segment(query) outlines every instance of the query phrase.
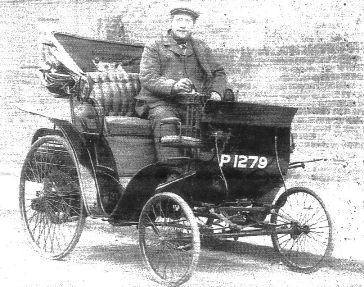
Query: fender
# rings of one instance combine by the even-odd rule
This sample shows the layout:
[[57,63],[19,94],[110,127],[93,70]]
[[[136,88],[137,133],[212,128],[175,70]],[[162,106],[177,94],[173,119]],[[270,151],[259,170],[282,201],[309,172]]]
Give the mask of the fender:
[[[68,118],[67,119],[58,119],[51,116],[48,112],[40,111],[29,105],[16,105],[17,108],[25,112],[48,119],[48,120],[54,124],[53,130],[49,128],[40,128],[34,135],[32,141],[34,142],[38,137],[46,135],[58,135],[64,137],[69,143],[75,155],[77,168],[79,172],[79,179],[82,196],[87,214],[92,217],[103,217],[107,215],[100,200],[100,191],[97,182],[95,169],[90,152],[87,147],[86,139],[77,131]],[[56,131],[55,127],[59,128]]]
[[141,211],[144,205],[148,199],[156,193],[156,189],[160,183],[164,182],[169,174],[173,171],[171,167],[164,163],[156,163],[147,166],[142,169],[136,174],[133,177],[127,186],[124,192],[120,198],[111,216],[116,219],[130,220],[137,221],[139,217]]
[[63,137],[64,137],[64,134],[59,130],[52,129],[48,128],[39,128],[34,134],[32,138],[31,144],[33,144],[35,141],[41,137],[48,135],[57,135]]
[[53,118],[49,118],[60,130],[64,138],[68,141],[76,156],[76,164],[79,171],[79,176],[81,191],[84,202],[85,207],[87,214],[93,217],[102,217],[107,215],[100,201],[100,191],[97,183],[96,176],[95,168],[93,164],[90,152],[87,148],[86,143],[84,139],[80,133],[74,128],[70,122]]

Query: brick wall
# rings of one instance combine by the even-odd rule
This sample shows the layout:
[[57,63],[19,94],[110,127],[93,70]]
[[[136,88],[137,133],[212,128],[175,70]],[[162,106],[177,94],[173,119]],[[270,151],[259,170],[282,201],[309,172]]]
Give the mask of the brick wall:
[[[345,179],[362,181],[364,169],[364,141],[363,74],[364,38],[362,1],[321,0],[315,1],[274,0],[270,1],[208,0],[195,0],[196,5],[202,7],[202,14],[196,26],[196,35],[208,42],[228,71],[230,85],[242,100],[295,106],[300,108],[293,124],[293,130],[298,150],[293,154],[293,158],[306,158],[327,157],[335,160],[313,165],[308,171],[309,175],[322,180]],[[24,96],[24,92],[20,88],[18,82],[28,85],[35,82],[33,72],[17,69],[22,65],[36,65],[38,60],[37,42],[38,34],[46,28],[60,30],[93,37],[144,43],[158,35],[160,31],[168,27],[168,1],[154,0],[148,1],[136,0],[114,1],[68,1],[52,1],[52,2],[27,1],[4,5],[5,12],[0,20],[11,25],[7,28],[12,35],[7,40],[15,46],[14,50],[7,51],[12,57],[5,72],[7,84],[3,89],[9,94],[17,93]],[[12,156],[17,157],[19,153],[15,151]]]
[[[350,180],[362,181],[364,141],[363,68],[363,47],[362,43],[339,40],[328,42],[312,42],[295,45],[254,49],[243,49],[238,55],[240,66],[232,68],[234,77],[231,81],[232,86],[239,91],[240,99],[249,101],[279,104],[294,106],[299,108],[292,127],[295,139],[297,152],[292,155],[300,159],[327,158],[331,160],[310,166],[309,172],[312,178],[323,180]],[[238,75],[245,74],[244,80]]]

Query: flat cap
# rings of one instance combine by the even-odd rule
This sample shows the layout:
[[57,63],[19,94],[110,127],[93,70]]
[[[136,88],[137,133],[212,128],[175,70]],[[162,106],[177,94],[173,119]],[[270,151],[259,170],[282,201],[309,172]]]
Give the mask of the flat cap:
[[181,6],[182,7],[177,7],[173,8],[170,12],[171,15],[184,14],[190,15],[192,18],[197,19],[200,15],[200,13],[194,9],[193,8]]

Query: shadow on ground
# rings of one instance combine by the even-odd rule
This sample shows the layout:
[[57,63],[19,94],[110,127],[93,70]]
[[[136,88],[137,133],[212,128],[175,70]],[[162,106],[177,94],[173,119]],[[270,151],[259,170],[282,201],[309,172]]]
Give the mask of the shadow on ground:
[[[234,241],[229,241],[226,240],[222,241],[206,242],[203,244],[203,248],[217,252],[221,251],[230,254],[234,256],[244,256],[253,258],[260,262],[264,261],[267,263],[277,264],[278,265],[281,261],[278,253],[274,249],[273,247],[267,246],[256,245],[249,243]],[[332,257],[330,257],[323,263],[322,268],[329,268],[336,271],[347,271],[360,273],[364,273],[364,262],[345,259],[339,259]]]
[[[219,240],[209,241],[203,240],[198,267],[198,270],[202,272],[209,272],[214,271],[223,273],[233,270],[260,271],[266,271],[267,267],[280,269],[283,268],[289,271],[288,267],[282,265],[279,255],[272,246],[263,246],[239,241]],[[102,232],[112,233],[116,234],[112,243],[108,242],[104,244],[90,244],[87,246],[76,248],[77,255],[77,261],[88,262],[106,262],[115,265],[122,264],[131,265],[142,264],[138,243],[137,231],[135,227],[116,228],[108,225],[103,225]],[[327,268],[336,271],[343,271],[354,272],[364,274],[364,262],[344,259],[339,259],[330,257],[323,265],[322,268]],[[83,234],[83,238],[86,238],[87,234]]]

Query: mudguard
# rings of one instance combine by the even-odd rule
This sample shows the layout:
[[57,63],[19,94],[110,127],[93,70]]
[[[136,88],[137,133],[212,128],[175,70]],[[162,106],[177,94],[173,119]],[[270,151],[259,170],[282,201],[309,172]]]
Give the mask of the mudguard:
[[102,217],[107,215],[100,201],[100,191],[97,183],[95,170],[90,153],[87,148],[85,141],[79,132],[74,128],[70,122],[62,120],[51,118],[49,119],[58,127],[62,134],[64,138],[68,141],[76,156],[76,164],[79,171],[80,186],[85,207],[87,214],[93,217]]
[[148,199],[156,193],[157,186],[166,180],[167,176],[173,172],[173,168],[166,164],[160,163],[156,163],[147,166],[139,171],[131,180],[127,186],[111,216],[116,219],[131,220],[138,220],[141,211],[144,205]]

